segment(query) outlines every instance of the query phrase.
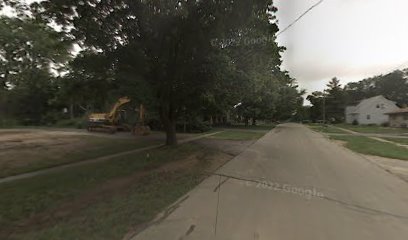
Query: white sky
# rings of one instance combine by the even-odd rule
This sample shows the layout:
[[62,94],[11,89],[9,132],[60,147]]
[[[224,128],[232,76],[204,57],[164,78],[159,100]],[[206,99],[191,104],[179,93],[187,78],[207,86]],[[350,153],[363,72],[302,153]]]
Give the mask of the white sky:
[[[348,82],[361,80],[366,77],[388,72],[398,67],[408,66],[408,0],[326,0],[315,8],[290,29],[278,37],[278,42],[288,48],[284,55],[283,68],[289,71],[292,77],[297,79],[301,87],[307,89],[309,93],[315,90],[322,90],[332,77],[337,76],[343,85]],[[318,0],[275,0],[275,4],[278,8],[279,27],[283,29]]]

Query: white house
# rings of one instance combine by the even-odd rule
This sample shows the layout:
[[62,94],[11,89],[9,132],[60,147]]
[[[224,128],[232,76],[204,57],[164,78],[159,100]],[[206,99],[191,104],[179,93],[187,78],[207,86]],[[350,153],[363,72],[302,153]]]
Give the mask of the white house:
[[358,105],[354,106],[350,106],[346,107],[345,111],[345,115],[346,123],[352,124],[355,120],[359,124],[376,124],[378,125],[389,122],[389,116],[385,113],[389,113],[398,110],[399,108],[396,103],[387,99],[381,95],[362,100]]

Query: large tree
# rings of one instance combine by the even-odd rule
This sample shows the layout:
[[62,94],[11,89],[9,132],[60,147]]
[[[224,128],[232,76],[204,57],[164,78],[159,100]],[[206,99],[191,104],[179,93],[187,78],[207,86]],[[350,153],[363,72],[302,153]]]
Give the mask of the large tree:
[[345,88],[347,99],[347,104],[354,104],[361,100],[365,98],[372,97],[378,95],[382,95],[387,98],[391,100],[395,101],[401,105],[408,104],[407,96],[408,90],[408,83],[407,79],[408,75],[408,69],[403,70],[397,70],[387,74],[375,76],[371,78],[364,79],[358,82],[353,82],[346,85]]
[[[209,89],[213,89],[217,80],[216,74],[219,61],[218,55],[220,50],[227,46],[212,44],[214,39],[238,37],[255,29],[262,29],[258,36],[262,34],[273,35],[277,30],[276,25],[271,23],[275,11],[270,0],[263,0],[251,1],[246,0],[234,1],[192,1],[166,0],[160,1],[124,0],[103,1],[87,0],[79,1],[49,0],[33,5],[38,17],[64,26],[64,30],[86,49],[92,50],[95,55],[101,56],[109,60],[110,65],[106,70],[115,72],[116,76],[115,80],[118,85],[127,84],[132,81],[139,81],[141,86],[147,84],[155,101],[167,134],[167,144],[176,144],[175,124],[178,117],[186,109],[194,109],[201,100],[201,96]],[[268,57],[274,61],[279,58],[279,52]],[[252,51],[252,58],[263,53]],[[247,70],[242,70],[243,74],[249,74]]]
[[325,99],[325,109],[326,119],[328,119],[334,122],[340,122],[344,120],[345,98],[345,94],[338,78],[334,77],[329,82],[326,86],[327,86]]
[[52,28],[27,16],[12,17],[0,16],[0,91],[2,95],[1,102],[3,114],[11,114],[20,119],[25,119],[31,123],[39,123],[49,107],[49,103],[53,96],[56,86],[54,77],[51,71],[57,72],[63,63],[68,59],[70,43],[63,34],[57,32]]

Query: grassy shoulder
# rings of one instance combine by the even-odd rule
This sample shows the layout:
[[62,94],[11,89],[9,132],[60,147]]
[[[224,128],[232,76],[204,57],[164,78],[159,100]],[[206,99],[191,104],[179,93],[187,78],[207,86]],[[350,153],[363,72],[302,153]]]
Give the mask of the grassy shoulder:
[[210,138],[224,140],[235,140],[239,141],[239,140],[243,141],[254,140],[258,139],[265,135],[268,131],[250,131],[240,130],[236,129],[238,130],[225,130],[216,134],[211,136]]
[[328,133],[348,133],[338,128],[334,127],[330,125],[314,124],[308,124],[307,126],[311,128],[311,129],[319,132]]
[[395,145],[391,143],[381,142],[367,137],[361,136],[330,136],[331,139],[337,140],[345,142],[345,147],[346,147],[356,152],[369,155],[381,156],[382,157],[398,159],[404,160],[408,160],[408,149],[401,147]]
[[404,145],[408,145],[408,138],[390,138],[382,137],[383,139],[393,142]]
[[408,129],[400,128],[396,128],[386,127],[371,125],[361,125],[341,124],[337,124],[334,126],[336,126],[347,129],[357,132],[362,133],[384,133],[399,134],[408,133]]
[[59,173],[45,175],[0,185],[0,227],[0,239],[74,239],[83,240],[96,239],[100,240],[109,239],[121,239],[131,229],[151,220],[157,213],[183,195],[205,178],[204,171],[211,171],[232,157],[216,151],[190,142],[173,148],[166,147],[124,157],[120,157],[104,162],[81,166],[65,170]]
[[145,140],[141,139],[119,139],[89,136],[50,136],[46,135],[37,137],[29,135],[27,138],[11,138],[2,142],[0,157],[0,177],[4,177],[33,171],[74,162],[86,160],[125,151],[136,149],[158,143],[158,141]]
[[245,124],[233,124],[228,126],[224,126],[221,128],[228,129],[235,129],[240,130],[238,129],[253,130],[270,130],[276,127],[276,124],[272,124],[273,123],[269,124],[263,124],[251,125],[245,126]]

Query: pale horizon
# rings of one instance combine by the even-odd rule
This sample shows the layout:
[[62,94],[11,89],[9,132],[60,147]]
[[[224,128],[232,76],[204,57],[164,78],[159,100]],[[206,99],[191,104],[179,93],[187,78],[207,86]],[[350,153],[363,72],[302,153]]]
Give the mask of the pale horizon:
[[[408,15],[406,11],[408,7],[408,1],[400,0],[391,0],[386,3],[379,0],[326,0],[310,12],[295,25],[287,31],[278,37],[278,42],[288,48],[283,56],[283,69],[288,70],[292,77],[296,78],[301,88],[307,89],[308,94],[317,90],[323,90],[327,82],[334,77],[339,78],[343,86],[347,83],[390,72],[399,68],[408,67]],[[288,25],[308,8],[319,1],[317,0],[275,0],[275,4],[278,8],[279,26],[281,30]]]

